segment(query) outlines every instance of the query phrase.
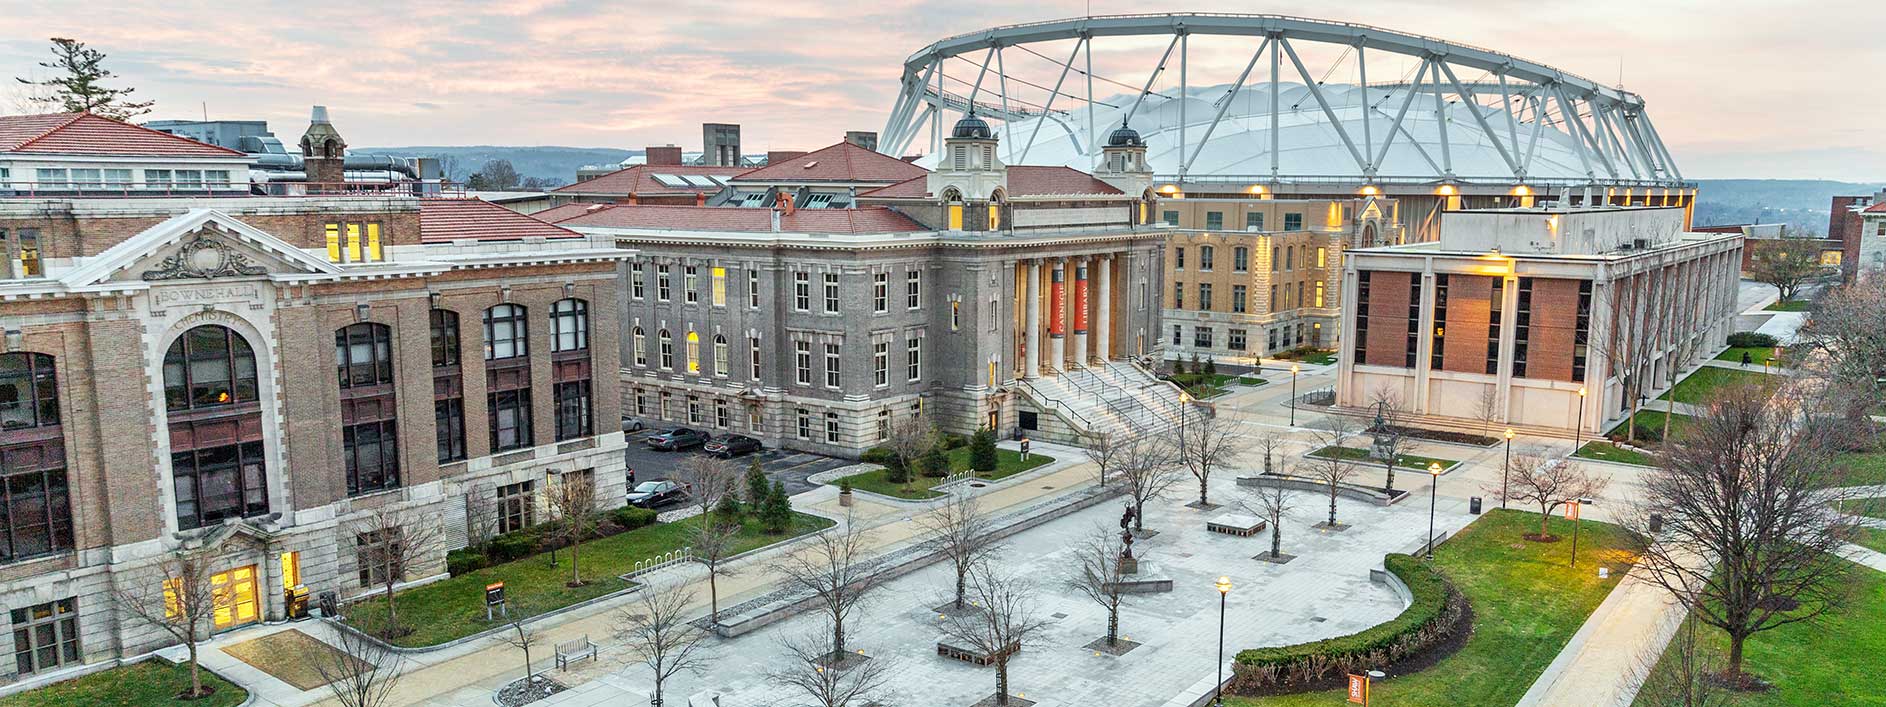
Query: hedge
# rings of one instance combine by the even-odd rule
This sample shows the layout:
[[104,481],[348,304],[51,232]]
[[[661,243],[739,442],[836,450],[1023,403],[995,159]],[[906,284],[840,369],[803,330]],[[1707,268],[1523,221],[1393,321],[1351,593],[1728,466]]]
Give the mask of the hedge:
[[[481,546],[472,546],[447,552],[447,570],[453,576],[537,554],[553,546],[562,547],[561,541],[544,538],[549,529],[546,523],[494,536]],[[655,510],[628,506],[607,511],[606,517],[620,530],[600,528],[589,537],[601,537],[618,532],[632,530],[654,524],[658,514]]]
[[1322,680],[1389,665],[1431,647],[1450,636],[1467,608],[1465,597],[1427,563],[1407,554],[1385,555],[1384,566],[1407,586],[1414,600],[1397,618],[1352,635],[1287,646],[1242,650],[1236,656],[1230,690],[1237,694],[1279,687],[1301,687],[1307,689]]
[[1744,331],[1732,333],[1727,339],[1728,346],[1735,348],[1765,348],[1777,346],[1778,342],[1775,336],[1756,332]]

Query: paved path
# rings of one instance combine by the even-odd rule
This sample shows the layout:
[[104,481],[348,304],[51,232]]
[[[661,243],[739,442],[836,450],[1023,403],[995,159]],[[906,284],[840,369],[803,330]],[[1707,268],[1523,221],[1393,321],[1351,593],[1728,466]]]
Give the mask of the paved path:
[[1847,554],[1848,558],[1859,564],[1881,572],[1886,572],[1886,553],[1881,553],[1856,544],[1848,543],[1842,548]]
[[1687,611],[1663,589],[1637,569],[1628,574],[1601,604],[1518,702],[1516,707],[1627,707],[1634,701],[1645,660],[1654,661],[1681,625]]

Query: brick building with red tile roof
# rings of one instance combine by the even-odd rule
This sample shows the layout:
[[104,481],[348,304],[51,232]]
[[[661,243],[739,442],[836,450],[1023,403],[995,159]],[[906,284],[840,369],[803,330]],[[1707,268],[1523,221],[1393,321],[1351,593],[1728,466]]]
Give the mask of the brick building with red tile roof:
[[248,192],[248,171],[255,160],[241,152],[87,113],[56,114],[0,116],[0,194],[27,195],[57,195],[81,193],[224,195]]

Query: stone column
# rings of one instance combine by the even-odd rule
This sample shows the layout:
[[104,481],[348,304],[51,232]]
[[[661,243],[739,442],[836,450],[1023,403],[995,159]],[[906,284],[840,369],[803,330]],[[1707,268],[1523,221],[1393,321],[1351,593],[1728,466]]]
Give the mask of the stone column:
[[1041,263],[1037,260],[1029,260],[1024,263],[1026,270],[1025,305],[1026,309],[1025,324],[1026,322],[1024,359],[1024,376],[1029,379],[1039,378],[1040,372],[1041,349],[1040,344],[1041,311],[1040,304],[1040,273]]
[[1085,256],[1076,261],[1073,288],[1073,328],[1074,332],[1073,349],[1071,359],[1074,366],[1082,367],[1088,364],[1090,359],[1089,338],[1089,303],[1088,272],[1090,260]]
[[1094,301],[1094,349],[1098,349],[1094,355],[1095,359],[1105,363],[1113,357],[1113,255],[1104,255],[1093,259],[1100,270],[1100,292]]
[[1066,280],[1065,261],[1057,258],[1051,266],[1049,341],[1049,360],[1052,370],[1059,371],[1065,366],[1066,306]]

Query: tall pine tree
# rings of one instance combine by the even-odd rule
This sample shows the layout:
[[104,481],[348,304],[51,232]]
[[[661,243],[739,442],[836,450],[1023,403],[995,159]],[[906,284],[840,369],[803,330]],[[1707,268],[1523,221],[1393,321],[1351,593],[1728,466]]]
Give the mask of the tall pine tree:
[[52,77],[39,80],[15,77],[19,83],[41,87],[50,93],[49,99],[66,112],[88,112],[103,117],[125,121],[151,112],[152,101],[132,101],[128,99],[134,88],[108,88],[102,83],[117,76],[101,64],[107,55],[76,40],[56,37],[51,39],[54,59],[38,65],[56,72]]

